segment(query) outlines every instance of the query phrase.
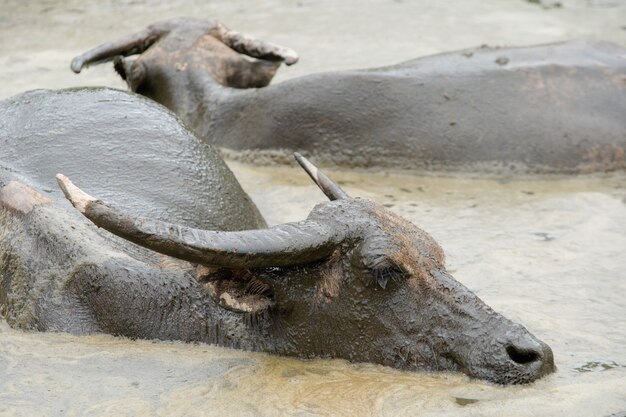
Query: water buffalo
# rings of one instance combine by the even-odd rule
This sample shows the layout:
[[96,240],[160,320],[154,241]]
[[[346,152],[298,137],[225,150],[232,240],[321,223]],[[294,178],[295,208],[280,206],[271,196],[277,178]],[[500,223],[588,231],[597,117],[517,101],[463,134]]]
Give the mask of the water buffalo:
[[421,58],[385,68],[325,73],[302,77],[267,87],[281,61],[291,65],[298,60],[295,51],[243,36],[214,21],[183,18],[157,23],[134,35],[98,47],[72,60],[71,68],[76,72],[90,64],[115,58],[115,67],[132,90],[158,101],[178,114],[200,137],[217,146],[235,150],[238,157],[282,160],[298,149],[324,163],[341,166],[375,166],[398,169],[428,169],[502,173],[583,173],[626,169],[626,50],[605,42],[573,42],[509,49],[483,47]]
[[[0,103],[0,306],[8,322],[16,327],[77,333],[104,332],[127,337],[195,341],[305,358],[330,357],[383,364],[401,369],[455,370],[501,384],[527,383],[555,370],[552,350],[522,327],[497,314],[445,271],[443,250],[428,234],[374,202],[351,198],[301,156],[300,162],[332,201],[318,205],[304,221],[266,228],[263,219],[213,149],[199,141],[163,107],[133,94],[104,89],[82,89],[56,92],[36,91]],[[52,183],[55,170],[70,174],[80,185],[125,209],[123,213],[83,193],[61,174],[58,179],[65,194],[83,214],[101,228],[96,227],[74,210]],[[175,219],[186,225],[179,226],[163,222]]]
[[[135,213],[163,218],[179,217],[190,225],[233,231],[267,226],[260,214],[213,148],[201,142],[170,112],[157,103],[134,94],[108,89],[73,89],[60,91],[35,90],[0,102],[0,305],[9,323],[17,327],[75,332],[98,331],[117,332],[115,320],[121,320],[121,312],[109,321],[104,312],[91,303],[84,280],[97,281],[97,277],[116,277],[119,283],[132,279],[138,286],[152,278],[164,285],[161,290],[173,292],[187,283],[178,263],[96,229],[73,209],[58,189],[53,176],[60,170],[79,176],[89,186]],[[166,329],[169,321],[159,323],[161,337],[179,337],[187,322],[181,318],[170,332]],[[143,326],[157,326],[157,306],[147,306],[154,319]],[[119,332],[129,335],[137,331],[132,320],[127,320],[128,329]],[[151,284],[144,289],[148,298],[152,288]]]

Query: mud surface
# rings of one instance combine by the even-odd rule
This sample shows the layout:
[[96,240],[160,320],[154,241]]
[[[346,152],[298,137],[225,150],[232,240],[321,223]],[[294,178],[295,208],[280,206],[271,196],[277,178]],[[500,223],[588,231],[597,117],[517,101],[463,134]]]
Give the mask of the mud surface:
[[[122,416],[151,415],[174,416],[374,415],[467,416],[621,416],[626,413],[626,306],[623,295],[626,291],[626,179],[625,175],[512,182],[388,175],[380,173],[332,174],[350,194],[376,199],[431,233],[446,250],[449,270],[494,309],[521,323],[554,349],[558,372],[529,386],[502,388],[454,374],[405,373],[370,365],[351,365],[341,361],[299,361],[200,345],[126,340],[107,336],[82,337],[15,331],[0,320],[0,416]],[[112,1],[92,5],[76,1],[27,2],[4,0],[0,18],[0,98],[26,90],[90,84],[124,87],[111,67],[92,67],[89,80],[70,73],[70,58],[104,40],[135,31],[153,21],[182,14],[220,18],[234,28],[296,49],[303,58],[296,66],[281,69],[278,80],[323,70],[371,67],[395,63],[423,55],[483,44],[520,45],[585,37],[609,40],[626,46],[626,4],[617,0],[562,1],[563,7],[546,9],[525,1],[373,1],[365,7],[356,2],[271,1],[261,5],[248,2],[174,2]],[[301,170],[295,168],[262,168],[230,163],[233,170],[271,224],[302,219],[312,206],[324,198]]]

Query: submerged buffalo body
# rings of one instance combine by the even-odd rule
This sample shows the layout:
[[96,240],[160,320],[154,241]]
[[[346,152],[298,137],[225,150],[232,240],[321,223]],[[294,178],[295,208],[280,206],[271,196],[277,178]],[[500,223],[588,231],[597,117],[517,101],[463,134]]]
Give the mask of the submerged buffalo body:
[[[59,91],[32,91],[0,102],[0,305],[9,323],[17,327],[78,333],[100,331],[145,337],[172,338],[198,337],[197,323],[190,322],[187,317],[195,291],[181,291],[193,283],[179,263],[136,246],[91,226],[63,197],[53,177],[60,171],[71,172],[91,187],[135,213],[165,219],[174,217],[196,227],[235,230],[264,227],[264,221],[232,174],[210,146],[202,143],[163,107],[138,95],[108,89],[82,89]],[[182,309],[172,309],[172,315],[164,315],[159,311],[178,304]],[[107,291],[108,286],[117,286],[117,292]]]
[[[167,110],[143,98],[118,91],[89,89],[57,92],[41,91],[24,94],[0,103],[0,305],[8,322],[16,327],[77,333],[104,332],[127,337],[197,341],[305,358],[328,357],[383,364],[401,369],[455,370],[502,384],[529,382],[555,370],[550,348],[522,327],[497,314],[446,272],[442,248],[425,232],[374,202],[351,198],[302,157],[299,161],[332,201],[317,205],[306,220],[265,228],[263,219],[213,149],[190,134]],[[65,176],[57,175],[62,190],[79,210],[74,210],[52,181],[56,171],[68,174],[83,188],[122,208],[123,212],[82,192]],[[163,222],[167,219],[180,221],[185,227]]]
[[[105,44],[74,59],[72,69],[77,72],[86,65],[116,57],[116,68],[132,90],[158,101],[178,114],[201,138],[249,157],[269,156],[281,160],[295,150],[312,155],[322,163],[341,166],[376,166],[400,169],[436,169],[484,172],[573,173],[622,170],[626,165],[626,50],[615,45],[599,42],[573,42],[521,48],[500,49],[483,47],[417,59],[385,68],[327,73],[302,77],[262,88],[270,82],[281,60],[292,65],[298,58],[294,51],[250,38],[227,29],[221,23],[188,19],[178,19],[153,25],[142,32],[109,44]],[[259,58],[254,60],[242,57],[238,52]],[[138,58],[122,58],[140,53]]]

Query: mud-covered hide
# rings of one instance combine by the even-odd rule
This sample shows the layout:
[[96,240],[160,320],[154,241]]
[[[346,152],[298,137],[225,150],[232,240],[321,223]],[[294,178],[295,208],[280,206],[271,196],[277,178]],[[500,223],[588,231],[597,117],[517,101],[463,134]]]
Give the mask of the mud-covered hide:
[[[482,47],[425,57],[383,68],[324,73],[306,76],[267,86],[277,67],[276,62],[248,60],[214,36],[217,23],[206,20],[179,18],[153,25],[143,31],[114,43],[104,45],[75,58],[71,68],[79,71],[87,57],[102,59],[105,49],[109,56],[141,54],[117,61],[116,67],[131,89],[163,104],[175,112],[202,138],[215,145],[235,151],[232,156],[251,161],[291,162],[291,152],[302,152],[324,165],[344,167],[378,167],[394,169],[459,171],[502,175],[532,173],[570,174],[624,170],[626,164],[626,49],[606,42],[579,41],[515,48]],[[254,74],[266,83],[240,81],[254,79]]]
[[[193,124],[194,129],[212,144],[240,151],[251,161],[264,153],[277,160],[284,160],[293,149],[313,156],[317,162],[345,167],[381,167],[399,169],[453,170],[495,174],[546,173],[568,174],[626,170],[626,50],[613,44],[598,42],[570,42],[523,48],[478,48],[421,58],[390,67],[369,70],[336,72],[301,77],[246,94],[233,94],[230,104],[221,106],[214,114],[207,113],[203,122]],[[183,116],[185,109],[174,109]]]
[[206,306],[191,265],[138,247],[93,226],[71,207],[58,188],[55,178],[57,172],[70,172],[84,184],[135,213],[163,219],[178,218],[191,226],[219,230],[238,230],[264,227],[265,223],[255,207],[213,148],[199,141],[174,115],[158,104],[136,95],[110,89],[75,89],[58,91],[32,91],[0,102],[0,307],[9,323],[15,327],[83,333],[99,331],[136,337],[193,340],[206,340]]

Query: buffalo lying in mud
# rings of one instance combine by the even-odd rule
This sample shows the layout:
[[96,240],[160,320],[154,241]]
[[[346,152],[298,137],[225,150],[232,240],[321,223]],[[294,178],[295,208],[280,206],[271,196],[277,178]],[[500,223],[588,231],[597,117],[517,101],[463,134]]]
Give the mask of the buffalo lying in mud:
[[[213,149],[190,134],[166,109],[141,97],[114,90],[84,89],[55,92],[41,91],[27,93],[0,103],[0,305],[8,322],[16,327],[77,333],[104,332],[128,337],[196,341],[305,358],[330,357],[383,364],[401,369],[459,370],[478,378],[504,384],[530,382],[555,370],[552,350],[522,327],[497,314],[445,271],[443,250],[428,234],[374,202],[351,198],[302,157],[299,161],[332,201],[317,205],[306,220],[265,228],[262,218]],[[62,175],[57,176],[65,194],[80,211],[102,229],[94,226],[69,205],[52,183],[55,170],[72,176],[83,187],[125,209],[125,214],[85,194]],[[174,218],[186,227],[162,222]]]
[[[76,73],[87,65],[115,58],[115,67],[132,90],[158,101],[175,112],[202,138],[215,145],[237,151],[238,157],[282,160],[294,150],[313,155],[321,163],[342,166],[375,166],[398,169],[433,169],[501,173],[584,173],[626,169],[626,50],[615,45],[601,42],[573,42],[521,48],[501,49],[484,47],[426,57],[385,68],[326,73],[302,77],[267,87],[281,61],[291,65],[298,60],[294,51],[241,35],[214,21],[181,18],[155,24],[136,34],[98,47],[74,59],[71,66]],[[257,58],[253,60],[243,57],[238,52]],[[124,57],[141,53],[137,59]]]

